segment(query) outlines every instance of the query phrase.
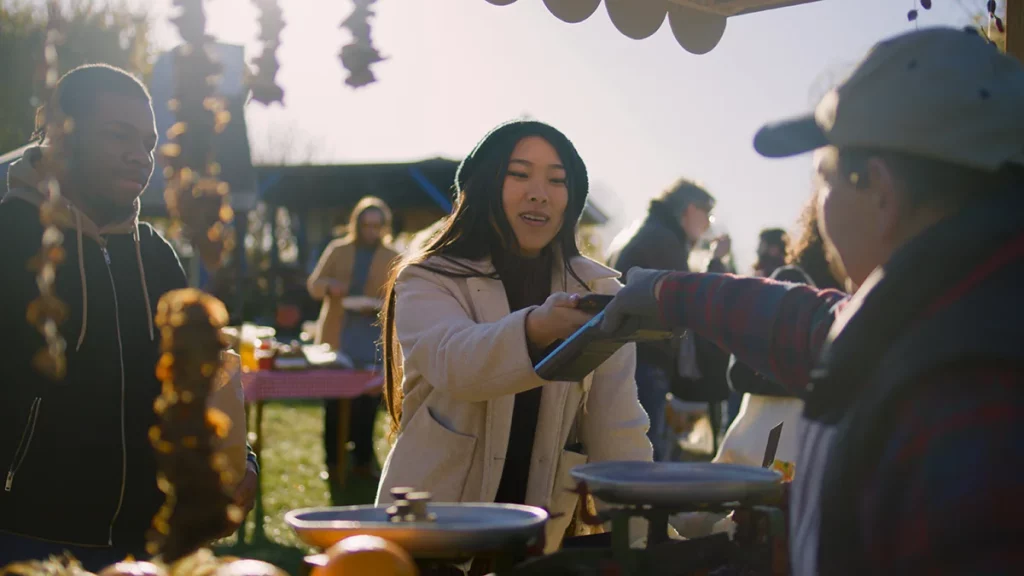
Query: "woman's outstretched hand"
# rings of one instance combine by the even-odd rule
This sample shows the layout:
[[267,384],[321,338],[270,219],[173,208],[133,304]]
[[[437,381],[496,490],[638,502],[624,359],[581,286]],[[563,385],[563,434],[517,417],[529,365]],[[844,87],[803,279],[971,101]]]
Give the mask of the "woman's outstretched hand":
[[543,350],[559,339],[564,339],[570,336],[587,322],[592,319],[591,315],[577,309],[579,296],[575,294],[571,295],[563,292],[557,292],[550,295],[543,305],[531,311],[528,315],[526,321],[526,334],[528,342],[534,349]]
[[639,325],[642,319],[656,319],[660,316],[657,295],[663,279],[670,272],[662,270],[651,270],[634,267],[629,270],[627,274],[628,282],[604,309],[604,319],[601,327],[604,332],[611,334],[626,334],[635,330]]

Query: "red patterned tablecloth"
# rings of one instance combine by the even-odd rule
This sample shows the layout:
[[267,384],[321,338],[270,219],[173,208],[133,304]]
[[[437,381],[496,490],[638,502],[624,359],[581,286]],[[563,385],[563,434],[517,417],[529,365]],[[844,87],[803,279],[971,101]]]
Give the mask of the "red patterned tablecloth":
[[378,393],[383,383],[383,375],[378,372],[347,370],[305,370],[303,371],[261,371],[242,374],[242,386],[246,402],[257,402],[278,399],[291,399],[354,398],[361,395]]

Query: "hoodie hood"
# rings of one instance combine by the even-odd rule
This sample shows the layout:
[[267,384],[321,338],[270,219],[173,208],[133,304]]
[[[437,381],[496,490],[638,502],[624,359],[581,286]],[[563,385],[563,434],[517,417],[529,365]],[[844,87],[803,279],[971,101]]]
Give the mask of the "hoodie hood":
[[[113,234],[130,234],[134,241],[137,264],[139,269],[149,325],[150,340],[154,338],[153,314],[149,299],[149,294],[141,252],[138,222],[141,204],[139,199],[135,199],[133,211],[129,217],[122,221],[99,226],[77,207],[62,196],[56,210],[54,221],[62,228],[75,231],[77,237],[78,255],[78,265],[82,287],[82,301],[83,319],[76,350],[80,348],[86,337],[88,313],[88,292],[85,265],[83,237],[88,237],[106,251],[106,236]],[[40,188],[44,178],[37,168],[37,164],[42,157],[43,147],[34,147],[26,150],[22,158],[11,164],[8,174],[8,192],[1,202],[20,200],[41,208],[48,198]]]
[[[19,199],[40,207],[46,200],[46,194],[40,189],[44,178],[37,168],[43,153],[43,147],[34,147],[26,150],[22,158],[11,164],[8,173],[8,194],[3,199]],[[81,232],[103,246],[105,242],[104,236],[112,234],[137,234],[137,227],[141,204],[139,199],[135,200],[131,215],[122,221],[113,223],[100,227],[68,200],[62,196],[56,220],[64,229],[78,228],[77,221],[81,219]]]

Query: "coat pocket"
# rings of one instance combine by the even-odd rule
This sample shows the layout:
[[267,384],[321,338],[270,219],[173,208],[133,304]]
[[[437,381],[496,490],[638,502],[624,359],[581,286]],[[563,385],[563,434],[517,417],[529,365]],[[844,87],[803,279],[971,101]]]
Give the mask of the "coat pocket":
[[16,449],[11,463],[6,475],[4,485],[4,489],[7,493],[12,491],[15,477],[29,452],[38,419],[42,398],[37,397],[33,401],[30,407],[27,421],[24,428],[18,445]]
[[449,429],[437,419],[430,407],[422,406],[413,417],[407,429],[400,435],[390,456],[387,474],[382,483],[381,495],[387,494],[386,488],[404,486],[430,492],[434,502],[460,502],[465,488],[465,484],[473,461],[477,437]]
[[585,464],[588,460],[588,456],[578,452],[567,450],[562,450],[556,470],[555,479],[548,509],[552,517],[546,525],[545,553],[551,553],[559,548],[566,529],[572,521],[577,508],[578,496],[575,492],[576,484],[570,473],[573,468]]

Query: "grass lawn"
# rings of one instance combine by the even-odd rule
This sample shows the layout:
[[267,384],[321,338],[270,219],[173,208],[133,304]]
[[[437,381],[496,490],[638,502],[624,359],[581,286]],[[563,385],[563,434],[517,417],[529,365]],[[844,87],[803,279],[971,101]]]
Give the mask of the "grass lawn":
[[[262,506],[259,502],[247,521],[245,542],[240,543],[234,537],[221,542],[216,548],[218,554],[258,559],[270,562],[293,574],[298,574],[303,556],[314,551],[301,542],[284,522],[284,514],[293,509],[306,507],[373,503],[377,483],[351,478],[342,493],[331,494],[324,463],[323,432],[323,404],[319,402],[272,402],[265,405],[263,419],[264,438],[261,467]],[[381,412],[377,421],[376,447],[379,460],[383,461],[388,449],[385,431],[388,422]],[[263,516],[264,534],[254,534],[254,517]]]
[[[284,514],[293,509],[320,506],[365,504],[372,503],[376,492],[376,483],[351,477],[342,493],[331,494],[324,463],[323,432],[323,406],[321,402],[293,401],[266,403],[264,410],[264,438],[261,467],[262,506],[259,502],[247,521],[246,540],[240,544],[234,536],[214,547],[218,554],[263,560],[275,564],[293,575],[299,574],[303,557],[314,551],[301,542],[284,522]],[[386,438],[388,420],[381,410],[376,421],[375,447],[379,463],[384,461],[389,447]],[[263,516],[264,534],[254,534],[254,517]],[[710,455],[689,455],[683,459],[709,460]]]

